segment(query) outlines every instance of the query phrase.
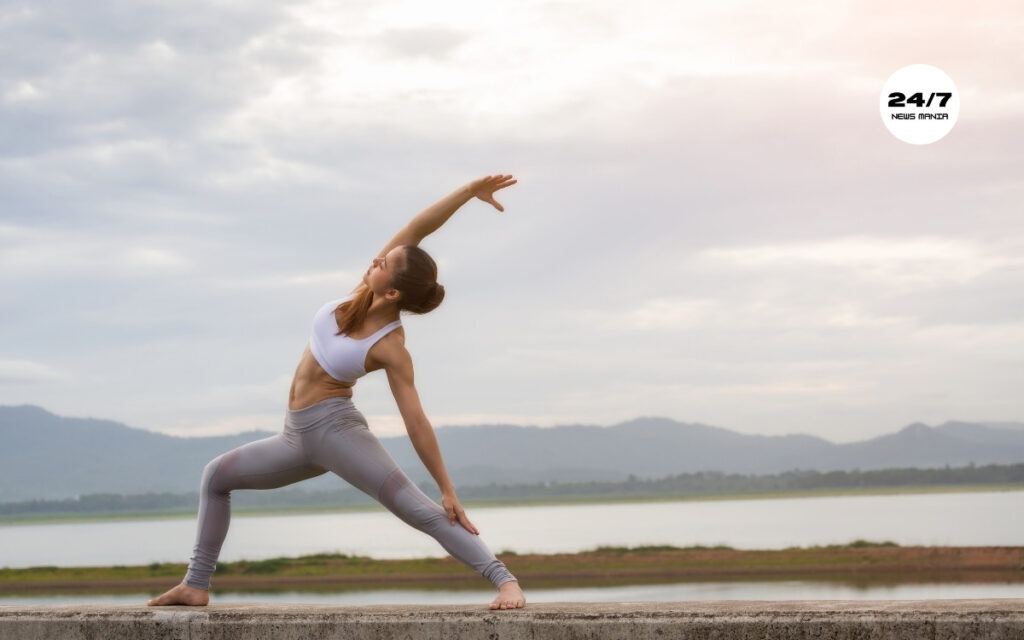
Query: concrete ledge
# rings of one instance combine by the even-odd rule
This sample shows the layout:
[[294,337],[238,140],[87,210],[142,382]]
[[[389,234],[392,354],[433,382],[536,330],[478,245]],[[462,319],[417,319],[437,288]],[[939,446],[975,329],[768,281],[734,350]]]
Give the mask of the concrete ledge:
[[1024,638],[1024,599],[992,599],[986,600],[886,601],[744,601],[637,603],[555,603],[529,604],[525,610],[490,611],[483,607],[451,606],[397,606],[341,607],[305,605],[217,604],[202,608],[150,608],[143,606],[79,606],[33,607],[0,606],[0,640],[132,638],[142,640],[243,638],[247,640],[301,638],[370,640],[379,638],[516,640],[520,639],[667,640],[675,638],[731,640],[800,639],[985,640]]

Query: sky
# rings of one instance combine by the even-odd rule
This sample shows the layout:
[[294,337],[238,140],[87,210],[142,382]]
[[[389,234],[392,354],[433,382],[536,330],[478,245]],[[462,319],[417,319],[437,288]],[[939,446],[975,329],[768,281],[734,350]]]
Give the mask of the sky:
[[[472,201],[421,245],[436,258],[447,299],[434,313],[403,319],[420,397],[434,427],[485,424],[606,426],[648,415],[760,434],[807,433],[843,443],[891,432],[915,421],[1024,421],[1024,46],[1024,8],[1017,2],[523,2],[234,2],[66,1],[0,3],[0,405],[36,404],[60,415],[114,419],[135,427],[184,436],[281,429],[290,381],[318,306],[351,290],[380,248],[416,213],[470,180],[487,174],[512,173],[520,183],[497,194],[506,212]],[[956,84],[961,111],[953,130],[932,145],[908,145],[887,132],[879,111],[880,91],[891,73],[916,62],[940,67]],[[381,437],[405,432],[383,372],[359,379],[354,400]]]

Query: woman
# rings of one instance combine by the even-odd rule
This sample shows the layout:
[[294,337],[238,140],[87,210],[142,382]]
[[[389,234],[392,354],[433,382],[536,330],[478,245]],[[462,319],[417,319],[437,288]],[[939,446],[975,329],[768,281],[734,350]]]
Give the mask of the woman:
[[[446,222],[463,204],[476,197],[503,212],[493,193],[518,182],[509,175],[487,176],[469,183],[414,217],[381,251],[362,278],[362,283],[344,298],[326,303],[314,316],[312,336],[300,360],[291,388],[283,433],[239,447],[212,460],[203,471],[196,543],[184,581],[147,604],[152,605],[207,605],[210,579],[228,527],[230,516],[230,492],[235,489],[268,489],[284,486],[331,471],[373,497],[408,524],[433,536],[449,553],[488,579],[500,591],[489,609],[523,608],[526,601],[516,579],[485,545],[460,504],[444,464],[433,429],[425,415],[414,386],[412,360],[405,346],[399,312],[425,313],[440,305],[445,289],[436,282],[436,263],[416,245]],[[430,499],[406,476],[368,428],[365,418],[352,404],[352,387],[358,377],[383,368],[415,449],[441,490],[443,507]]]

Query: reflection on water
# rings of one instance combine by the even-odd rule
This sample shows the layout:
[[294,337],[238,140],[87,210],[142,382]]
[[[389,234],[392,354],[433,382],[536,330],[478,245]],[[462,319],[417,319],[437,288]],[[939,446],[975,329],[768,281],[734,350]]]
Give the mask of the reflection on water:
[[[976,584],[944,583],[857,586],[843,583],[797,580],[763,582],[717,581],[585,588],[531,589],[526,585],[527,602],[660,602],[714,600],[883,600],[1024,598],[1024,582]],[[238,592],[215,593],[211,600],[216,603],[249,602],[351,606],[375,605],[458,604],[486,606],[494,596],[494,590],[437,590],[382,589],[378,590],[341,592],[289,591],[256,593]],[[24,605],[112,604],[137,606],[158,593],[154,593],[0,596],[0,606]]]

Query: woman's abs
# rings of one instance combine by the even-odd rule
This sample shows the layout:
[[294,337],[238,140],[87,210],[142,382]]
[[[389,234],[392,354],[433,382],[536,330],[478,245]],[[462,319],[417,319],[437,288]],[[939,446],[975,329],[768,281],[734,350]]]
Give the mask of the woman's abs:
[[322,369],[313,356],[308,345],[303,353],[294,375],[289,395],[289,409],[294,411],[305,408],[331,397],[352,397],[353,393],[352,388],[353,384],[341,382],[333,378]]

